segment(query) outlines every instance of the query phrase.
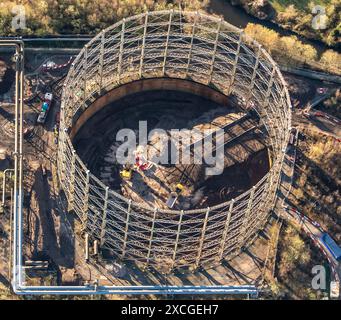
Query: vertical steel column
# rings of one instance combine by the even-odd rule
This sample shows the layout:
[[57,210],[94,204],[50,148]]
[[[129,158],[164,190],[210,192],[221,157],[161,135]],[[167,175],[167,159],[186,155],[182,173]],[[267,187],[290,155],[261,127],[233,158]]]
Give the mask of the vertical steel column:
[[247,234],[247,230],[251,213],[252,206],[255,190],[256,189],[254,185],[251,190],[249,199],[248,204],[245,215],[242,227],[241,229],[242,233],[240,236],[239,247],[240,249],[242,246],[245,242]]
[[189,69],[192,55],[193,47],[194,38],[196,26],[198,18],[198,12],[195,13],[194,22],[192,26],[191,40],[190,45],[188,57],[188,60],[186,68],[186,76],[188,76]]
[[251,78],[250,89],[248,96],[246,100],[246,105],[247,107],[252,96],[252,92],[254,88],[255,84],[255,80],[257,75],[257,71],[259,64],[259,60],[261,53],[261,45],[258,44],[257,47],[256,59]]
[[239,37],[237,44],[237,48],[235,54],[235,58],[233,66],[231,78],[230,83],[228,90],[228,94],[229,96],[232,92],[232,88],[234,84],[237,68],[239,57],[242,40],[242,38],[244,34],[244,32],[240,32]]
[[[61,181],[61,176],[64,176],[64,160],[63,160],[65,156],[64,149],[64,138],[63,133],[64,135],[64,129],[60,129],[59,136],[58,146],[57,153],[57,164],[58,172],[62,171],[63,173],[62,175],[58,174],[58,179],[60,183]],[[62,106],[61,108],[61,112],[64,113],[63,108]],[[63,121],[62,119],[61,121]]]
[[269,99],[271,94],[271,90],[274,82],[274,77],[276,70],[276,69],[274,66],[272,69],[270,78],[267,89],[265,96],[263,107],[266,108],[269,104]]
[[148,10],[145,15],[145,21],[144,25],[143,38],[141,51],[140,64],[139,71],[139,75],[140,79],[142,77],[143,67],[144,60],[145,48],[146,39],[148,23]]
[[99,94],[101,95],[103,91],[103,78],[104,60],[104,50],[105,36],[105,32],[104,29],[101,33],[101,44],[100,49],[99,66]]
[[198,253],[195,265],[195,268],[198,268],[201,259],[203,247],[206,231],[207,223],[210,210],[210,208],[208,207],[205,215],[204,222],[203,226],[199,243],[199,246]]
[[107,212],[108,203],[109,187],[106,187],[105,192],[105,196],[103,208],[102,222],[101,224],[100,241],[101,246],[103,246],[104,242],[106,224]]
[[218,24],[215,42],[214,47],[212,54],[212,57],[210,70],[208,83],[210,83],[212,80],[213,73],[215,60],[218,44],[220,32],[221,27],[222,23],[223,20],[221,18]]
[[[269,205],[272,201],[272,199],[269,199],[269,198],[271,194],[272,184],[272,173],[270,170],[269,174],[269,175],[265,182],[265,186],[264,190],[262,194],[262,199],[263,207],[261,208],[262,214],[261,213],[258,217],[258,220],[264,219],[264,218],[267,214],[268,209]],[[269,169],[271,170],[273,169]]]
[[227,237],[232,213],[235,201],[233,198],[230,203],[229,209],[225,224],[224,230],[222,236],[222,240],[220,246],[219,256],[219,260],[222,260],[224,253],[225,246]]
[[87,233],[86,232],[85,237],[85,261],[88,262],[89,260],[89,234]]
[[86,177],[84,193],[83,206],[83,217],[82,221],[83,227],[82,225],[83,230],[85,230],[87,226],[88,217],[89,201],[89,196],[90,176],[90,172],[88,169],[86,172]]
[[184,212],[185,211],[181,210],[178,223],[177,236],[176,234],[175,245],[173,255],[172,262],[173,260],[171,269],[173,269],[173,268],[175,264],[176,255],[178,246],[179,238],[180,236],[181,226]]
[[273,202],[271,194],[272,190],[273,180],[273,174],[271,173],[265,183],[265,188],[262,195],[262,204],[263,202],[262,214],[258,216],[258,220],[264,220],[269,212]]
[[87,73],[88,65],[87,61],[88,57],[88,46],[87,43],[84,47],[84,52],[83,69],[83,104],[84,109],[86,107],[85,105],[87,89]]
[[169,40],[171,28],[172,23],[172,19],[174,11],[175,10],[171,10],[170,12],[168,28],[166,41],[164,54],[163,67],[162,71],[163,77],[165,74],[165,70],[167,57],[168,51]]
[[158,208],[155,208],[154,210],[152,223],[150,236],[149,241],[147,256],[146,261],[147,259],[146,264],[148,265],[149,263],[151,251],[153,237],[155,224],[156,215],[158,210]]
[[70,181],[69,196],[70,200],[69,202],[71,205],[70,211],[74,209],[75,193],[75,183],[76,165],[76,153],[74,149],[72,152],[71,164]]
[[130,214],[131,210],[131,206],[132,200],[130,199],[128,203],[127,216],[126,215],[125,228],[124,235],[123,246],[122,251],[121,258],[122,260],[125,256],[127,244],[128,235],[129,225]]
[[124,45],[125,31],[125,19],[123,19],[122,22],[121,38],[120,43],[119,57],[117,73],[118,73],[118,83],[122,82],[121,81],[122,64],[123,54]]

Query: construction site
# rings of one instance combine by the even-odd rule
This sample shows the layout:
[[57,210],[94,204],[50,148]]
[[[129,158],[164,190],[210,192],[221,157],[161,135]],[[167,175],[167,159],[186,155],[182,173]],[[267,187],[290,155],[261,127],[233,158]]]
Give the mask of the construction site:
[[[75,54],[30,53],[26,56],[21,127],[12,107],[14,93],[16,64],[10,52],[1,56],[0,73],[5,84],[1,89],[1,128],[0,171],[13,166],[12,153],[15,148],[13,136],[17,134],[22,141],[22,157],[15,158],[22,165],[4,175],[2,228],[7,236],[1,239],[2,254],[1,275],[10,278],[13,270],[12,258],[20,267],[13,272],[24,294],[65,293],[69,294],[92,293],[161,293],[165,290],[172,294],[189,292],[250,294],[255,295],[267,286],[264,280],[266,272],[274,273],[278,235],[269,231],[280,223],[278,208],[282,206],[291,189],[290,170],[298,132],[292,129],[292,100],[289,95],[288,82],[273,59],[260,45],[237,28],[217,17],[195,12],[168,10],[144,13],[124,19],[101,32]],[[138,138],[123,162],[117,152],[127,141],[116,137],[126,128]],[[22,187],[22,214],[11,207]],[[186,152],[188,156],[187,162],[172,161]],[[208,174],[219,161],[220,174]],[[220,132],[222,143],[218,143],[218,136],[208,132]],[[194,161],[198,150],[203,161]],[[293,88],[301,81],[290,79]],[[149,138],[142,142],[143,133]],[[215,162],[204,161],[213,157]],[[13,229],[19,234],[12,237]]]

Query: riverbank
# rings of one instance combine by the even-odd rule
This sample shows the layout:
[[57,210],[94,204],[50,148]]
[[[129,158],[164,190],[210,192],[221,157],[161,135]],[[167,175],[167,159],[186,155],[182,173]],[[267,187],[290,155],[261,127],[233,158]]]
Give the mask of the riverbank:
[[[337,50],[330,49],[330,47],[320,41],[316,40],[307,39],[293,31],[285,29],[274,23],[268,20],[262,20],[248,13],[239,5],[232,5],[231,2],[235,4],[238,1],[226,0],[211,0],[207,6],[207,11],[211,14],[215,14],[223,17],[228,22],[236,26],[245,30],[247,34],[254,38],[268,50],[276,61],[281,64],[289,67],[298,68],[306,68],[315,70],[321,72],[327,72],[336,75],[341,75],[341,64],[340,66],[341,56]],[[276,0],[282,3],[287,0]]]
[[261,44],[271,55],[277,63],[284,66],[298,68],[307,68],[340,76],[341,74],[341,54],[333,50],[327,50],[318,54],[317,50],[312,46],[304,43],[294,36],[282,36],[274,31],[262,26],[263,25],[249,23],[244,30],[246,34]]
[[[334,0],[321,0],[315,1],[317,6],[315,6],[307,1],[281,0],[211,0],[212,7],[219,7],[219,3],[224,6],[226,2],[231,6],[243,8],[248,14],[263,21],[269,21],[286,30],[289,30],[310,40],[320,41],[325,44],[335,49],[341,50],[340,37],[341,31],[339,13],[341,9],[341,2]],[[254,23],[254,21],[249,21]]]

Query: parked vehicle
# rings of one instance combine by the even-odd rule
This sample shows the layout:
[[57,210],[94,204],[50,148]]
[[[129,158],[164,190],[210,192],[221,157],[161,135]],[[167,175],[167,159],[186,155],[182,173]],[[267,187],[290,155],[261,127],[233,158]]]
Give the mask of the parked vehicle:
[[45,123],[48,113],[49,110],[51,106],[53,97],[52,93],[46,93],[44,97],[44,101],[43,102],[41,111],[38,117],[37,122],[41,124]]
[[314,116],[317,117],[324,117],[324,114],[321,112],[318,111],[314,113]]
[[336,260],[341,261],[341,248],[337,244],[327,233],[323,233],[320,239],[322,239],[321,240],[328,250]]
[[319,89],[318,87],[316,91],[317,93],[323,95],[321,94],[326,94],[328,92],[328,88],[320,87]]

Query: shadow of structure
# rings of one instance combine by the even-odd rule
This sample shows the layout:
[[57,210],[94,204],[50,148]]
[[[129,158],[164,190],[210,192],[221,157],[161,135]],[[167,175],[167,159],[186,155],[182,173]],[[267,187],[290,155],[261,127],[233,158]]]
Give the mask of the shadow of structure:
[[[28,220],[28,228],[27,233],[32,249],[32,260],[39,259],[42,255],[46,257],[54,264],[60,267],[73,268],[75,263],[74,258],[75,254],[74,239],[72,232],[74,224],[72,216],[64,217],[60,217],[60,212],[57,213],[55,209],[57,205],[55,197],[51,196],[52,191],[47,180],[50,173],[51,172],[47,171],[45,177],[40,167],[35,173],[29,209]],[[67,219],[69,227],[66,227],[63,219]]]

